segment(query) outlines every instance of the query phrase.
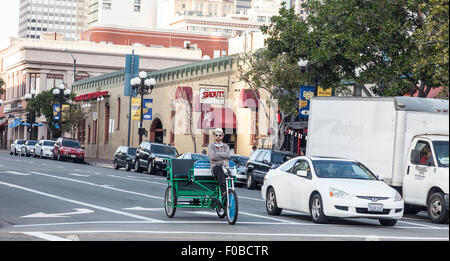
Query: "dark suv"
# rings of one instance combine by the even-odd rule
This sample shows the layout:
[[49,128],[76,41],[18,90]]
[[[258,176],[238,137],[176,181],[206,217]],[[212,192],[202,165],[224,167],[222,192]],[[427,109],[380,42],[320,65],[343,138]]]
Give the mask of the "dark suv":
[[149,174],[154,174],[158,172],[158,171],[162,172],[162,175],[166,175],[166,171],[165,171],[167,159],[172,159],[177,157],[178,155],[177,149],[169,145],[145,141],[141,143],[137,149],[134,164],[134,168],[135,172],[142,172],[146,169]]
[[246,172],[247,178],[247,182],[246,184],[248,189],[254,189],[258,185],[262,185],[266,174],[271,169],[277,168],[277,167],[295,156],[291,153],[268,149],[258,149],[252,154],[250,158],[247,162],[247,168]]
[[133,164],[137,149],[125,146],[120,146],[116,151],[114,157],[114,169],[119,169],[120,167],[124,167],[126,171],[130,171],[134,166]]

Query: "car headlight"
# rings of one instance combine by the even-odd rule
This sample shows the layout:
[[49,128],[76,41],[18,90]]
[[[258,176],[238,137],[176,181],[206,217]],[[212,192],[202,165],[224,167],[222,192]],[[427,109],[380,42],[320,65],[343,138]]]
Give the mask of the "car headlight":
[[336,198],[347,199],[351,199],[352,197],[347,193],[341,190],[335,188],[331,188],[330,187],[329,192],[330,197]]
[[402,201],[402,197],[399,192],[396,192],[396,194],[394,200],[395,201]]

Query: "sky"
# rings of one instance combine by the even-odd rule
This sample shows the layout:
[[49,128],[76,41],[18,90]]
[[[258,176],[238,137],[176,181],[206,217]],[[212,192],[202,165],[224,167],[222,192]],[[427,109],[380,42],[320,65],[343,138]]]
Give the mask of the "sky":
[[9,44],[9,37],[17,37],[18,33],[19,8],[19,0],[0,0],[0,9],[1,13],[0,18],[0,50],[5,49]]

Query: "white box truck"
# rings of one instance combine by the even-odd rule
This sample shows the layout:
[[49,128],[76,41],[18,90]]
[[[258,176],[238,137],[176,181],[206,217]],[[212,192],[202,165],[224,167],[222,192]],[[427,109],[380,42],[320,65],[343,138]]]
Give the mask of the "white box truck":
[[310,107],[306,154],[313,156],[327,156],[354,159],[364,164],[377,176],[402,194],[405,204],[405,213],[414,214],[426,208],[430,219],[436,223],[448,222],[449,168],[449,104],[448,100],[407,97],[374,98],[352,97],[312,97]]

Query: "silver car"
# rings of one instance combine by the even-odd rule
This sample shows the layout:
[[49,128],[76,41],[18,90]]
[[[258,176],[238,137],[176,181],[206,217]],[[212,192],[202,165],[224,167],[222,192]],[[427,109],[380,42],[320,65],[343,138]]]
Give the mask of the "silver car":
[[17,139],[11,144],[10,149],[10,155],[18,155],[19,152],[21,152],[21,149],[24,144],[25,144],[26,140]]
[[44,158],[44,157],[48,158],[52,158],[53,156],[53,149],[55,142],[56,141],[48,140],[40,140],[35,146],[35,148],[33,156],[36,157]]
[[34,140],[27,140],[23,146],[21,148],[21,156],[25,156],[27,157],[33,155],[36,143],[38,142]]

